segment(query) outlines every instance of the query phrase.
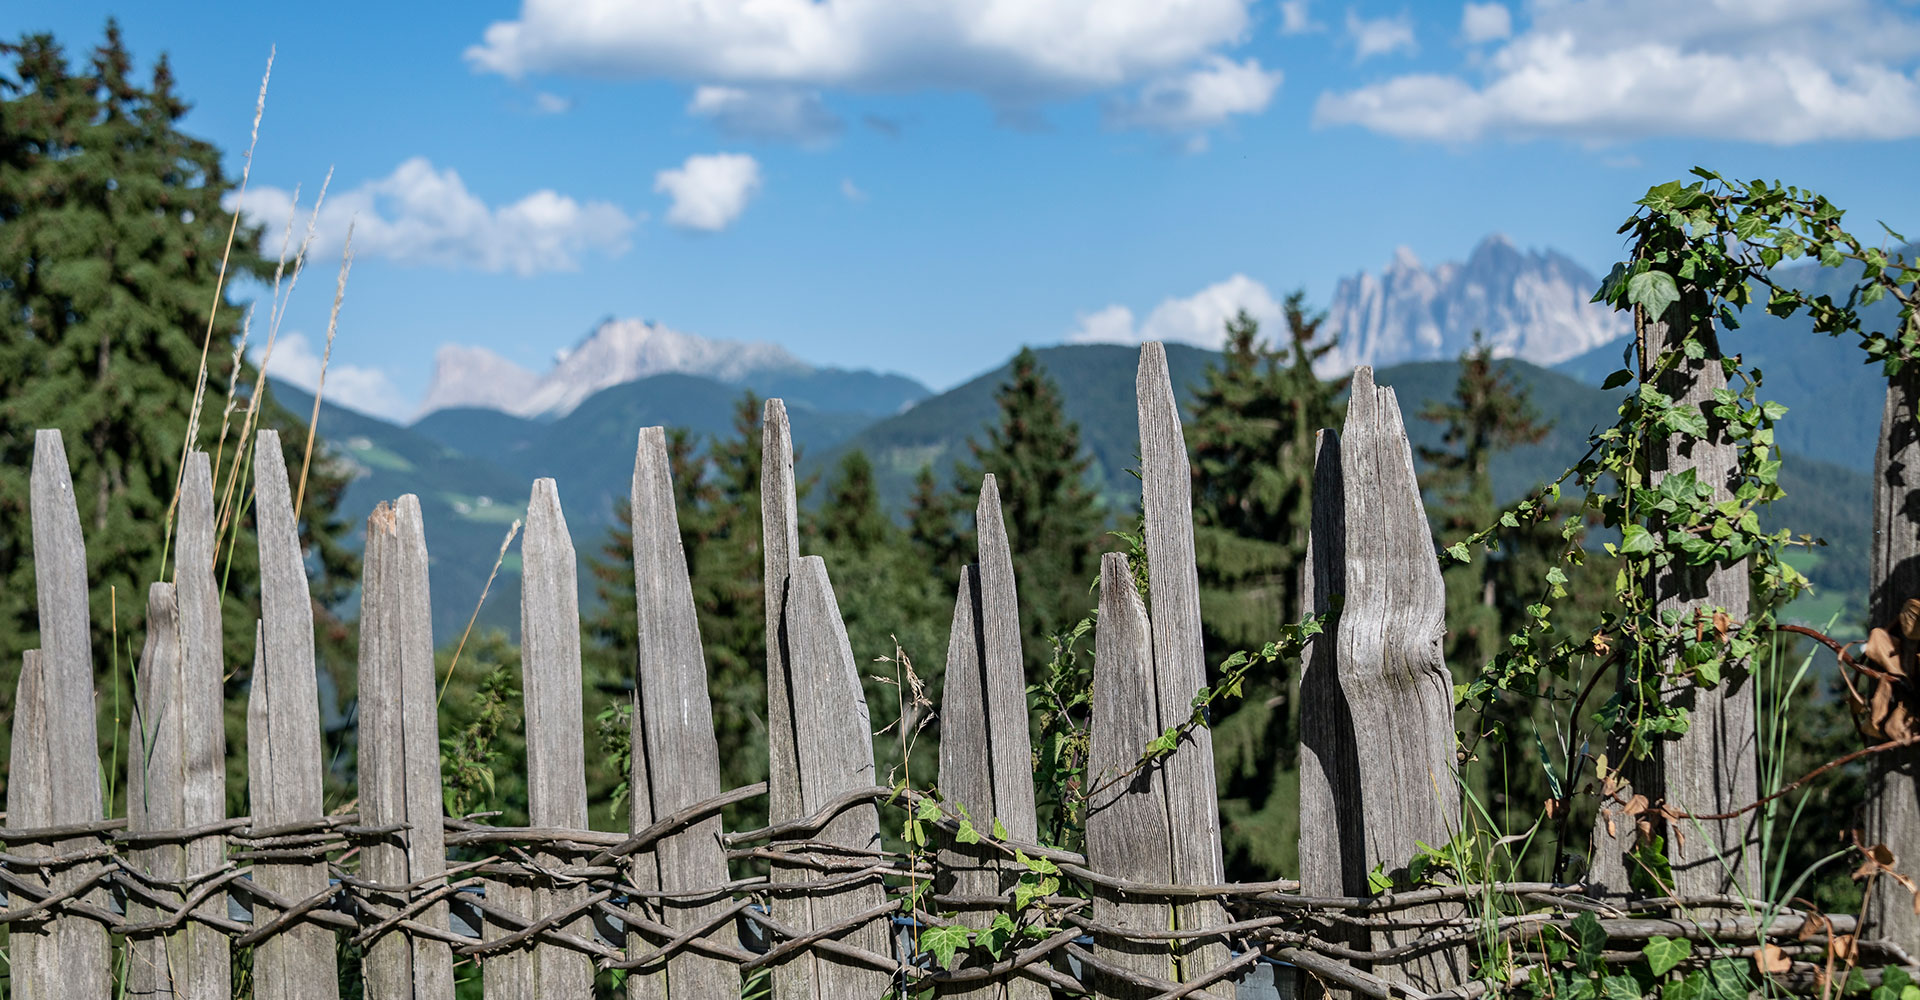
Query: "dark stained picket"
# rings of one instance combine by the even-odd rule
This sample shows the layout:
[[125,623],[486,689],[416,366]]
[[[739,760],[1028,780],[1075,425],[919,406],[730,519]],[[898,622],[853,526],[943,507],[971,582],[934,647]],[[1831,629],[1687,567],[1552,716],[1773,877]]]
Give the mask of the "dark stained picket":
[[[177,722],[180,732],[181,825],[200,829],[226,819],[225,641],[221,592],[214,573],[218,542],[210,462],[205,452],[193,451],[187,457],[176,527],[174,596],[177,608],[180,650]],[[231,997],[230,938],[223,932],[198,920],[188,920],[180,934],[185,945],[171,951],[175,986],[183,1000],[227,1000]],[[215,871],[226,859],[226,840],[218,834],[195,837],[185,843],[185,872],[196,876]],[[227,893],[215,891],[194,912],[209,918],[222,919],[228,917]]]

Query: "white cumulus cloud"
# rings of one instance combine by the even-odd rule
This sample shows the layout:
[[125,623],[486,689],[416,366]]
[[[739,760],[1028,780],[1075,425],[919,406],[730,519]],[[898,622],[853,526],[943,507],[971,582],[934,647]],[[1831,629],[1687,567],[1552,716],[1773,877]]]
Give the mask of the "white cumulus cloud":
[[1395,16],[1365,19],[1349,8],[1346,17],[1346,29],[1355,50],[1356,61],[1403,51],[1411,52],[1417,50],[1417,42],[1411,17],[1405,13]]
[[1097,342],[1133,344],[1154,341],[1176,341],[1217,349],[1225,343],[1225,323],[1243,310],[1268,330],[1278,330],[1284,321],[1282,306],[1262,283],[1238,273],[1186,297],[1164,299],[1139,323],[1130,308],[1116,303],[1080,317],[1077,327],[1067,335],[1070,342],[1082,343]]
[[678,227],[713,232],[721,231],[738,219],[763,182],[758,161],[746,154],[720,153],[689,156],[680,167],[662,170],[656,173],[654,191],[668,195],[672,203],[665,216],[667,222]]
[[[323,400],[379,418],[399,422],[408,419],[411,408],[387,373],[378,368],[343,364],[335,357],[325,367]],[[266,372],[270,376],[310,392],[319,387],[323,360],[323,346],[312,343],[302,333],[290,332],[278,336],[266,361]],[[263,345],[255,354],[255,362],[264,351]]]
[[686,109],[692,116],[710,118],[722,133],[737,138],[790,140],[811,144],[821,143],[836,137],[844,127],[843,121],[827,107],[817,91],[804,91],[785,88],[749,88],[709,85],[697,88]]
[[1466,42],[1476,44],[1510,37],[1512,30],[1511,12],[1505,4],[1500,2],[1484,3],[1467,2],[1463,7],[1461,33]]
[[[985,96],[1010,120],[1020,120],[1038,103],[1142,86],[1193,72],[1246,40],[1253,0],[680,0],[638,3],[629,0],[523,0],[517,18],[493,23],[464,55],[474,68],[515,78],[542,73],[680,81],[700,86],[803,95],[827,88],[879,94],[923,90],[962,91]],[[796,105],[789,109],[817,116],[819,110]]]
[[1155,81],[1143,88],[1136,100],[1110,107],[1107,120],[1112,124],[1178,131],[1200,129],[1220,124],[1232,115],[1257,113],[1265,109],[1282,81],[1282,72],[1264,70],[1256,58],[1238,62],[1216,55],[1191,72]]
[[[327,197],[316,225],[315,256],[338,252],[350,221],[354,227],[354,250],[357,257],[385,257],[403,263],[525,275],[577,268],[582,257],[593,252],[616,256],[628,249],[628,236],[638,220],[610,202],[584,202],[543,189],[510,204],[492,207],[471,192],[453,169],[437,170],[427,159],[417,157],[406,161],[388,176]],[[281,231],[290,216],[297,216],[296,232],[306,223],[310,201],[296,207],[291,192],[264,185],[227,198],[228,210],[238,207],[251,222]]]
[[1862,0],[1559,0],[1530,7],[1531,24],[1467,72],[1405,75],[1350,91],[1322,94],[1315,115],[1322,124],[1351,124],[1405,138],[1461,143],[1492,135],[1519,138],[1558,137],[1589,144],[1671,136],[1738,140],[1783,145],[1832,140],[1898,139],[1920,135],[1920,83],[1914,74],[1920,54],[1920,22],[1893,7]]
[[1298,35],[1321,30],[1324,26],[1312,20],[1309,8],[1309,0],[1282,0],[1279,6],[1282,19],[1280,33],[1284,36]]

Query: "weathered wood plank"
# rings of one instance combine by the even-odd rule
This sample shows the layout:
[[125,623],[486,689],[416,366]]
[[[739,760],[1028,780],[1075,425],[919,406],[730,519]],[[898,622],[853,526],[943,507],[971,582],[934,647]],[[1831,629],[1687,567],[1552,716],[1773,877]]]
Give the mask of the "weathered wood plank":
[[[180,673],[180,647],[174,588],[171,584],[155,583],[149,586],[146,617],[146,638],[136,673],[135,707],[128,736],[127,807],[128,829],[134,832],[183,828],[184,824]],[[170,999],[182,993],[176,986],[173,953],[184,951],[184,938],[156,933],[128,939],[127,996]],[[184,844],[159,843],[129,852],[131,865],[157,879],[178,880],[187,875]],[[158,917],[158,908],[128,899],[128,918],[135,923]],[[162,897],[179,900],[180,892],[157,890]]]
[[[180,656],[179,691],[182,823],[191,828],[226,819],[225,661],[221,595],[214,574],[217,545],[210,463],[205,452],[190,452],[182,481],[175,547],[175,596],[178,612]],[[230,939],[217,929],[190,920],[181,935],[185,944],[175,954],[175,985],[185,1000],[227,1000],[231,995]],[[195,874],[211,871],[225,860],[225,837],[216,835],[193,839],[185,844],[185,868]],[[216,917],[228,916],[227,893],[215,892],[195,911]]]
[[[52,799],[43,664],[40,650],[27,650],[24,654],[14,702],[6,802],[6,827],[17,829],[52,825]],[[30,919],[9,923],[9,977],[13,996],[25,1000],[51,1000],[57,994],[58,948],[51,919]],[[45,843],[23,843],[11,846],[14,852],[30,857],[46,856],[51,852]],[[41,870],[24,867],[13,872],[14,876],[44,888],[48,883]]]
[[[1623,802],[1636,792],[1685,812],[1720,813],[1748,804],[1759,797],[1755,690],[1746,664],[1730,664],[1722,669],[1722,683],[1711,689],[1682,683],[1668,696],[1690,705],[1688,730],[1679,737],[1656,741],[1653,759],[1625,767],[1617,798]],[[1723,421],[1711,415],[1715,391],[1726,387],[1717,338],[1710,324],[1698,334],[1706,349],[1700,359],[1683,359],[1655,383],[1678,406],[1701,410],[1709,424],[1707,440],[1673,441],[1650,457],[1650,485],[1657,486],[1667,475],[1693,469],[1699,482],[1711,484],[1715,503],[1730,499],[1738,458]],[[1754,869],[1759,845],[1757,811],[1732,821],[1685,821],[1685,828],[1667,833],[1666,846],[1677,893],[1689,895],[1736,893],[1753,898],[1760,886]],[[1750,588],[1745,561],[1724,567],[1672,567],[1646,582],[1658,599],[1656,613],[1689,616],[1722,607],[1737,621],[1747,620]],[[1597,890],[1609,893],[1627,892],[1629,864],[1624,854],[1632,847],[1636,827],[1616,803],[1604,804],[1596,821],[1595,856],[1589,880]],[[1636,315],[1645,338],[1642,379],[1651,377],[1662,353],[1680,348],[1686,332],[1665,321]],[[1684,315],[1697,290],[1686,288],[1681,302],[1666,315]],[[1610,760],[1626,760],[1624,746],[1611,746]]]
[[[1191,472],[1163,346],[1151,342],[1142,347],[1136,385],[1142,468],[1142,496],[1156,684],[1161,730],[1182,723],[1190,716],[1193,697],[1207,684],[1191,508]],[[1198,726],[1166,762],[1164,770],[1173,847],[1174,881],[1213,885],[1225,881],[1211,730]],[[1191,979],[1228,961],[1229,953],[1222,941],[1202,939],[1179,946],[1181,980]],[[1179,905],[1176,917],[1181,930],[1202,929],[1227,923],[1227,916],[1217,902],[1206,900]]]
[[[805,814],[816,812],[844,793],[874,786],[876,778],[869,714],[845,628],[823,559],[810,555],[794,562],[783,625],[792,672],[793,722],[798,742],[799,775]],[[889,973],[824,952],[816,953],[817,1000],[883,996],[891,981]],[[813,928],[831,927],[885,903],[885,891],[877,876],[836,888],[809,892]],[[840,812],[812,838],[816,843],[865,852],[880,848],[878,814],[874,803],[865,800]],[[884,955],[890,952],[888,921],[884,917],[861,924],[836,939]],[[826,848],[807,852],[809,857],[831,860]]]
[[[644,717],[636,691],[630,704],[630,728],[631,766],[629,770],[629,832],[637,832],[650,826],[657,817],[653,811],[649,769],[645,756],[646,738]],[[632,970],[626,981],[628,1000],[666,1000],[668,983],[665,961]],[[629,881],[643,892],[654,892],[660,889],[658,863],[651,850],[634,854],[629,862]],[[650,952],[667,943],[666,939],[653,939],[630,927],[627,936],[628,958],[634,958]],[[635,909],[658,917],[661,912],[651,896],[633,898],[629,904]]]
[[[1910,371],[1889,379],[1875,464],[1875,485],[1870,576],[1869,625],[1888,628],[1899,636],[1899,614],[1906,600],[1920,596],[1920,412],[1920,375]],[[1920,751],[1905,749],[1873,756],[1865,820],[1867,843],[1885,843],[1905,870],[1920,853],[1920,796],[1915,795],[1920,777]],[[1867,935],[1890,939],[1912,953],[1920,948],[1920,915],[1914,912],[1911,894],[1890,878],[1872,879],[1867,915],[1873,926]]]
[[[763,574],[766,632],[769,761],[768,804],[770,822],[777,823],[804,817],[797,738],[795,730],[791,653],[783,630],[793,564],[799,559],[797,505],[790,426],[783,400],[772,398],[765,400],[762,423],[761,492]],[[803,951],[776,963],[772,969],[772,1000],[816,1000],[816,959],[811,951]],[[772,916],[791,927],[812,928],[812,904],[804,894],[776,891],[769,902]],[[770,879],[778,886],[808,879],[806,870],[775,862],[769,866]]]
[[[431,880],[446,870],[427,554],[418,498],[407,494],[391,504],[379,504],[367,520],[362,593],[360,668],[360,789],[362,818],[371,825],[407,824],[409,831],[365,845],[363,874],[372,882],[391,886],[418,885],[411,891],[382,894],[381,903],[395,908],[432,888]],[[395,931],[369,943],[364,968],[368,1000],[405,1000],[452,995],[452,953],[446,943]],[[446,905],[437,903],[422,910],[416,918],[432,927],[447,927]]]
[[[938,786],[945,801],[963,810],[984,830],[995,808],[981,631],[978,567],[970,565],[961,569],[939,707],[940,732]],[[1002,880],[994,860],[977,849],[947,842],[939,850],[936,889],[939,893],[970,897],[998,896]],[[940,984],[935,995],[942,997],[993,996],[991,984]],[[991,920],[995,906],[955,906],[958,920],[980,926]]]
[[[638,647],[635,681],[639,711],[645,730],[644,751],[636,744],[636,760],[645,758],[654,816],[666,816],[720,794],[719,755],[713,724],[704,653],[679,526],[664,428],[641,430],[631,493]],[[661,839],[654,847],[660,888],[674,894],[716,889],[727,882],[726,859],[720,842],[721,820],[716,814]],[[675,1000],[731,1000],[739,995],[740,976],[734,963],[689,950],[670,957],[667,969],[668,994]],[[685,895],[662,901],[662,922],[677,929],[701,926],[720,916],[731,904],[730,893],[713,890],[706,895]],[[706,937],[726,944],[731,922],[723,922]]]
[[[1096,634],[1091,713],[1091,735],[1087,771],[1092,790],[1086,820],[1086,849],[1089,866],[1096,871],[1145,882],[1174,882],[1168,805],[1161,766],[1148,766],[1128,777],[1120,777],[1138,764],[1144,747],[1162,732],[1156,700],[1151,630],[1146,611],[1136,591],[1126,556],[1111,552],[1102,557],[1099,624]],[[1111,927],[1160,932],[1174,925],[1172,907],[1164,901],[1134,898],[1114,890],[1094,889],[1093,919]],[[1171,981],[1179,971],[1170,945],[1099,936],[1094,938],[1095,954],[1125,970]],[[1094,995],[1111,1000],[1144,1000],[1158,992],[1112,977],[1094,976]]]
[[[553,479],[538,479],[533,485],[522,544],[522,697],[525,714],[529,816],[534,826],[582,830],[588,827],[583,697],[577,569],[574,549]],[[592,996],[594,971],[590,957],[564,947],[541,943],[533,951],[537,997],[583,998]],[[582,902],[590,892],[584,884],[543,886],[539,891],[538,914],[554,912]],[[556,867],[577,863],[579,859],[550,851],[535,855],[541,865]],[[562,926],[568,933],[592,939],[591,917],[583,916]]]
[[[38,604],[49,779],[52,792],[49,820],[57,824],[90,822],[102,818],[102,809],[85,548],[62,438],[58,430],[37,430],[30,484],[34,567]],[[109,940],[105,928],[88,918],[63,917],[53,920],[53,947],[39,955],[59,977],[39,987],[61,997],[105,1000],[111,987]],[[90,863],[63,869],[52,881],[56,888],[96,877],[101,865]],[[92,843],[88,838],[54,843],[53,854],[78,851]],[[88,902],[103,906],[106,892],[96,889],[82,897]]]
[[[1325,672],[1325,636],[1316,641],[1309,679],[1303,677],[1303,729],[1311,722],[1314,763],[1324,771],[1302,787],[1302,830],[1331,822],[1338,829],[1344,894],[1366,894],[1366,873],[1382,863],[1389,872],[1404,867],[1420,843],[1447,842],[1460,817],[1451,678],[1442,655],[1445,595],[1394,390],[1374,385],[1371,367],[1356,369],[1340,451],[1338,513],[1321,511],[1336,502],[1316,470],[1312,598],[1317,604],[1332,596],[1319,588],[1327,577],[1323,560],[1341,558],[1345,601],[1333,634],[1333,672]],[[1376,975],[1424,990],[1447,989],[1466,976],[1465,955],[1447,948],[1376,966]],[[1376,932],[1374,947],[1393,947],[1413,941],[1418,932]],[[1320,531],[1335,521],[1345,522],[1339,551]],[[1325,858],[1315,858],[1316,883],[1323,883],[1328,871]],[[1460,908],[1434,907],[1431,916],[1456,916]],[[1358,795],[1325,799],[1329,788]],[[1303,883],[1309,866],[1303,837]]]
[[[1358,744],[1338,672],[1337,631],[1329,631],[1309,640],[1302,656],[1299,876],[1304,894],[1327,896],[1347,894],[1352,886],[1367,886],[1363,829],[1358,823],[1345,823],[1338,804],[1359,800]],[[1302,616],[1328,616],[1346,592],[1346,516],[1341,442],[1336,431],[1325,429],[1317,432],[1310,529],[1302,582]],[[1339,938],[1344,943],[1361,943],[1348,936]]]
[[[255,512],[263,615],[257,630],[256,668],[251,683],[248,742],[252,817],[258,825],[272,825],[316,821],[323,816],[322,761],[311,599],[283,455],[276,431],[258,431],[254,457]],[[302,920],[261,942],[253,954],[256,1000],[338,1000],[334,934],[326,927]],[[264,862],[256,864],[254,878],[268,890],[297,901],[328,890],[328,876],[324,862]],[[267,919],[263,907],[256,903],[256,920]]]
[[991,759],[994,816],[1002,821],[1013,839],[1037,841],[1038,833],[1024,663],[1015,574],[995,476],[984,475],[976,510],[979,592],[978,605],[981,658],[984,677],[985,713]]

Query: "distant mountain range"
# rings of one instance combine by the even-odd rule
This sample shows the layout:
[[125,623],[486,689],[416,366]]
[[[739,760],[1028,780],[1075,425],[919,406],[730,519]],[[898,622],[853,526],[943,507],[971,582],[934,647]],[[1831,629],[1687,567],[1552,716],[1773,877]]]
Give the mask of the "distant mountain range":
[[1502,234],[1483,239],[1463,263],[1447,262],[1426,268],[1407,247],[1399,248],[1383,273],[1361,273],[1340,280],[1328,309],[1327,329],[1339,336],[1339,345],[1322,360],[1322,375],[1341,375],[1364,363],[1380,367],[1412,361],[1457,359],[1471,344],[1475,331],[1481,332],[1497,357],[1512,357],[1548,367],[1627,336],[1631,328],[1626,316],[1590,302],[1599,280],[1558,251],[1520,251]]
[[776,344],[709,339],[644,320],[607,318],[573,347],[559,352],[551,369],[539,375],[485,348],[448,344],[436,352],[435,369],[420,412],[424,417],[443,410],[490,409],[522,417],[563,418],[601,390],[662,374],[690,375],[770,393],[798,390],[801,395],[820,383],[829,383],[830,408],[876,414],[892,413],[930,394],[925,386],[905,376],[814,367]]
[[[532,479],[555,477],[582,561],[600,549],[628,487],[636,431],[653,424],[685,428],[701,441],[729,431],[742,393],[783,397],[789,407],[803,475],[825,476],[841,455],[858,448],[873,458],[881,500],[897,514],[904,510],[916,474],[931,466],[943,488],[954,485],[954,470],[996,416],[995,391],[1010,375],[1006,363],[938,395],[904,376],[812,366],[774,345],[711,341],[648,322],[608,320],[538,376],[481,348],[443,348],[424,416],[408,428],[326,404],[319,431],[357,471],[343,510],[360,519],[379,501],[408,491],[421,495],[432,557],[435,633],[447,637],[466,625],[510,521],[522,515]],[[1624,363],[1626,318],[1587,303],[1598,280],[1555,252],[1522,252],[1501,237],[1489,237],[1462,263],[1425,268],[1403,251],[1384,273],[1342,281],[1328,323],[1340,331],[1341,376],[1357,361],[1376,363],[1378,382],[1395,387],[1415,443],[1438,444],[1438,428],[1415,415],[1451,391],[1459,353],[1482,331],[1555,427],[1544,441],[1500,456],[1494,466],[1498,494],[1509,499],[1565,468],[1586,450],[1587,434],[1612,422],[1620,391],[1602,393],[1597,386]],[[1851,344],[1809,334],[1806,322],[1755,315],[1722,335],[1723,348],[1763,367],[1765,395],[1790,407],[1776,434],[1786,453],[1789,497],[1773,511],[1777,521],[1836,542],[1808,562],[1829,590],[1828,609],[1855,592],[1864,564],[1872,460],[1884,381]],[[1090,480],[1118,517],[1137,503],[1133,347],[1087,344],[1038,349],[1091,458]],[[517,625],[518,559],[509,552],[480,621],[514,631]],[[1186,404],[1217,354],[1191,345],[1168,344],[1168,361],[1178,397]],[[1783,279],[1824,292],[1840,288],[1836,271],[1783,269]],[[298,412],[312,405],[308,394],[276,382],[274,390]],[[592,602],[590,577],[582,573],[583,599]]]

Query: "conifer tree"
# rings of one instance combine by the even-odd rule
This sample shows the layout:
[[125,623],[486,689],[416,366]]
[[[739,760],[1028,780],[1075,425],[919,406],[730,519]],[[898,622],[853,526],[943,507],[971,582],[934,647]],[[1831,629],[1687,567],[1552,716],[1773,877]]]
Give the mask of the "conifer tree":
[[[138,83],[117,26],[109,21],[104,42],[76,69],[50,35],[30,35],[0,46],[0,513],[0,691],[12,692],[22,649],[38,644],[27,485],[36,428],[61,429],[87,545],[95,656],[103,690],[125,679],[107,676],[116,653],[124,664],[136,653],[147,583],[173,573],[163,562],[168,519],[204,355],[206,395],[194,447],[216,452],[241,312],[224,294],[208,325],[233,219],[221,201],[233,188],[214,145],[178,131],[189,105],[176,93],[168,60],[161,56],[146,83]],[[334,511],[349,474],[317,443],[299,526],[309,553],[322,665],[349,691],[354,673],[351,632],[328,613],[358,582],[357,560],[344,544],[347,530]],[[226,586],[227,662],[242,680],[251,661],[258,578],[251,520],[243,507],[236,526],[222,540],[220,574]],[[288,466],[296,477],[307,442],[306,414],[294,415],[262,398],[259,427],[278,430]],[[271,277],[274,265],[261,256],[259,229],[241,225],[225,263],[228,289],[242,276]],[[224,494],[239,434],[230,430],[215,490]],[[255,371],[242,359],[238,393],[250,392]]]
[[[1258,323],[1243,311],[1228,322],[1222,355],[1196,393],[1186,432],[1194,479],[1195,537],[1208,661],[1216,665],[1236,650],[1256,649],[1272,638],[1278,626],[1299,617],[1299,575],[1307,541],[1316,431],[1339,426],[1341,382],[1322,382],[1312,368],[1336,343],[1321,333],[1325,314],[1309,311],[1302,291],[1284,299],[1285,341],[1277,348],[1260,336]],[[1291,693],[1298,679],[1278,672],[1256,678],[1247,695],[1213,723],[1223,819],[1223,845],[1231,872],[1250,878],[1293,869],[1297,832],[1297,742]]]
[[[1014,564],[1030,677],[1051,658],[1051,636],[1066,630],[1086,614],[1091,602],[1088,587],[1096,572],[1101,545],[1109,520],[1088,480],[1091,459],[1081,448],[1078,426],[1065,418],[1057,384],[1049,377],[1030,348],[1025,348],[1012,360],[1010,377],[996,392],[1000,420],[988,429],[984,441],[970,441],[971,461],[961,462],[956,475],[955,503],[966,512],[974,510],[983,474],[995,474]],[[963,562],[971,562],[977,547],[971,530],[962,537]]]

